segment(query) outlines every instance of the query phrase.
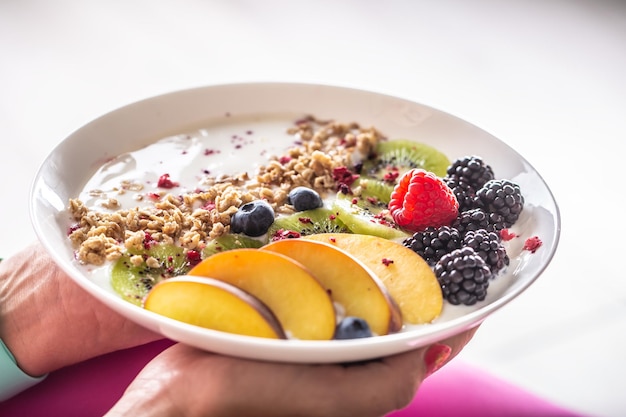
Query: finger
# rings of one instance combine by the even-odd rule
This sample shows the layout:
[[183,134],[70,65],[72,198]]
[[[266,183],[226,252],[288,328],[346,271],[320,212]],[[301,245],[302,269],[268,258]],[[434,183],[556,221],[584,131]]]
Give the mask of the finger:
[[425,372],[424,378],[429,376],[441,368],[459,354],[467,344],[473,337],[479,326],[476,326],[466,331],[438,342],[429,346],[424,354]]

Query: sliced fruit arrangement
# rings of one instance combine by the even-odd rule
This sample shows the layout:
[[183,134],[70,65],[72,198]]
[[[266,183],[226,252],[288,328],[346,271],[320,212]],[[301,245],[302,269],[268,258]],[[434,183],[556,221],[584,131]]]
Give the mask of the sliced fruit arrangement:
[[[400,331],[405,323],[414,324],[428,324],[442,312],[442,293],[432,270],[421,257],[399,243],[376,236],[341,233],[320,233],[299,238],[274,241],[260,248],[240,248],[214,253],[191,269],[186,276],[164,280],[155,285],[145,298],[144,308],[191,324],[234,333],[274,338],[284,337],[307,340],[326,340],[385,335]],[[241,308],[241,315],[250,320],[230,319]],[[232,320],[227,325],[218,320]],[[370,251],[378,254],[374,258]]]
[[[343,315],[358,317],[366,321],[368,326],[374,334],[382,335],[399,331],[402,326],[402,315],[398,306],[376,274],[354,257],[334,246],[319,241],[299,239],[286,239],[273,242],[263,247],[263,250],[280,253],[303,264],[319,280],[333,300],[341,306]],[[309,235],[312,237],[321,235]]]
[[329,243],[349,253],[372,270],[382,282],[398,305],[402,313],[403,320],[410,324],[422,324],[431,322],[441,314],[443,303],[441,289],[433,271],[425,261],[400,243],[375,236],[367,235],[343,234],[316,234],[304,238]]
[[333,338],[336,322],[335,311],[331,297],[320,283],[303,265],[288,257],[274,252],[247,248],[232,250],[215,254],[207,258],[190,270],[188,274],[192,276],[208,277],[229,283],[257,297],[273,311],[287,334],[294,338],[308,340],[329,340]]

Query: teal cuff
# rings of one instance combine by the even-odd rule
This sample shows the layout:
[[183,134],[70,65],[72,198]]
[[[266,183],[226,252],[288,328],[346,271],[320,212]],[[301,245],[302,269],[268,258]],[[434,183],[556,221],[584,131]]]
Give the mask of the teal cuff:
[[13,396],[42,381],[47,375],[39,377],[32,377],[23,372],[18,366],[14,357],[1,339],[0,340],[0,401],[3,401]]

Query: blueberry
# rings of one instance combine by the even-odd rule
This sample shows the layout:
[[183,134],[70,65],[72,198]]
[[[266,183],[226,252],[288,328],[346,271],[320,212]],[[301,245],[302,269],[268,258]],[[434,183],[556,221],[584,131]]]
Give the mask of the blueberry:
[[298,186],[289,192],[287,202],[294,206],[295,211],[303,211],[318,208],[323,206],[323,202],[319,194],[315,190],[302,186]]
[[269,203],[264,200],[256,200],[242,205],[234,214],[231,218],[231,231],[235,233],[242,233],[253,237],[260,236],[266,233],[274,221],[275,215],[274,211]]
[[361,318],[349,316],[341,320],[336,327],[335,332],[334,339],[350,339],[370,337],[373,335],[369,326],[367,322]]

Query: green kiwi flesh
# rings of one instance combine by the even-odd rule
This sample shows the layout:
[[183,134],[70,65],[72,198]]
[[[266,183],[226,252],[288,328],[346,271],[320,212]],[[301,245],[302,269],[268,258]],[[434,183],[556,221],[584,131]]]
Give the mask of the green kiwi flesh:
[[[130,251],[122,256],[114,263],[111,273],[111,286],[122,298],[136,305],[141,305],[144,298],[154,285],[164,279],[179,275],[185,274],[190,268],[184,249],[173,245],[157,244],[144,251]],[[158,267],[151,267],[145,262],[149,258],[153,258],[158,262]],[[144,260],[136,265],[131,259],[135,256],[141,256]]]
[[360,189],[359,198],[372,205],[380,206],[386,208],[386,206],[389,202],[394,188],[395,182],[393,183],[377,180],[372,178],[359,178],[354,184],[353,189],[357,187]]
[[[382,208],[378,205],[367,208],[368,201],[361,199],[339,192],[332,206],[332,210],[336,213],[338,219],[345,224],[351,233],[372,235],[388,239],[403,239],[409,236],[406,232],[395,228],[393,223],[387,213],[385,215],[386,207]],[[358,202],[362,202],[360,207]]]
[[375,157],[364,162],[363,166],[362,175],[378,179],[383,180],[386,174],[392,170],[400,174],[414,168],[421,168],[431,172],[440,177],[445,176],[447,169],[450,165],[450,161],[447,156],[435,148],[426,144],[404,139],[397,139],[395,140],[379,142],[376,149]]
[[202,253],[204,259],[216,253],[239,248],[260,248],[265,242],[255,238],[239,234],[225,234],[214,239],[208,242]]
[[349,229],[339,220],[334,212],[326,207],[322,207],[314,209],[307,210],[284,216],[278,216],[268,231],[268,236],[270,240],[280,231],[293,231],[298,233],[303,236],[312,234],[325,233],[350,233]]

